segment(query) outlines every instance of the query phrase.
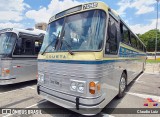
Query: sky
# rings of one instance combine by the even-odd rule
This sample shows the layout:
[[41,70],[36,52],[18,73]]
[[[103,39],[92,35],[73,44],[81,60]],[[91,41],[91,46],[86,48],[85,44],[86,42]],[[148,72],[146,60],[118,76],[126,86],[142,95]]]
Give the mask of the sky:
[[[94,0],[0,0],[0,29],[7,28],[13,28],[13,27],[26,29],[27,28],[34,28],[35,23],[45,22],[48,23],[50,17],[61,11],[73,6],[83,3],[87,2],[96,1]],[[98,0],[104,2],[119,13],[120,17],[127,23],[134,32],[138,34],[142,34],[152,29],[155,29],[156,25],[156,8],[157,10],[156,0]],[[160,2],[159,4],[159,17],[160,15]],[[159,24],[158,28],[160,29],[160,17],[159,20]]]

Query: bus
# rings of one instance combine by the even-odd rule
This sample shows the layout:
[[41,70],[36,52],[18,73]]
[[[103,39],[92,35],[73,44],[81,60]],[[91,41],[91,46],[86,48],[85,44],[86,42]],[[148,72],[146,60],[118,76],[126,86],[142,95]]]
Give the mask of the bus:
[[147,52],[147,59],[150,60],[151,58],[151,60],[155,59],[155,55],[156,55],[156,58],[159,59],[160,59],[160,52],[155,52],[157,53],[153,52]]
[[[146,52],[146,48],[142,41],[138,37],[126,24],[115,11],[110,8],[105,3],[101,2],[92,2],[79,5],[66,10],[59,13],[50,18],[47,30],[47,32],[43,41],[42,47],[38,56],[38,76],[37,93],[45,99],[51,102],[61,106],[72,110],[78,113],[84,114],[97,114],[116,96],[120,98],[124,96],[127,85],[138,75],[145,70]],[[87,113],[90,111],[87,111],[91,109],[91,113]]]
[[41,31],[37,29],[35,30],[29,30],[14,28],[6,28],[8,29],[4,29],[0,30],[0,85],[5,85],[17,83],[26,81],[35,80],[36,80],[37,68],[37,57],[40,50],[42,44],[45,31]]

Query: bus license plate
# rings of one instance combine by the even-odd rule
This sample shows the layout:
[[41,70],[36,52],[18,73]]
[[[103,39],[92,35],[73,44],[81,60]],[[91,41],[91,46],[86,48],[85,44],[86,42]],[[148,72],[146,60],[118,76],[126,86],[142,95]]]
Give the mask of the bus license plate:
[[55,86],[61,86],[61,85],[60,81],[51,79],[50,83]]

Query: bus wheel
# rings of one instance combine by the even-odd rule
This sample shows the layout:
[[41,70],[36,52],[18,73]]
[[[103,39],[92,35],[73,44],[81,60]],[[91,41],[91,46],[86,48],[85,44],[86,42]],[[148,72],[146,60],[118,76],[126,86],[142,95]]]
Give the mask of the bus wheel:
[[127,78],[126,74],[124,73],[123,73],[120,79],[119,86],[119,92],[117,96],[119,97],[117,98],[122,98],[124,96],[127,84],[126,80]]

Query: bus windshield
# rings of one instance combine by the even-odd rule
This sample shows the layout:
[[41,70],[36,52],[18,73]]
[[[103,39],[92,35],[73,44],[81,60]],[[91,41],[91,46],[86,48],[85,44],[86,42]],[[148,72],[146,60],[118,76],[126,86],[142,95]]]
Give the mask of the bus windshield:
[[16,38],[17,38],[16,34],[8,32],[6,33],[4,33],[0,34],[0,55],[6,54],[4,55],[8,54],[7,55],[11,53],[14,45],[15,43]]
[[[48,26],[47,33],[44,39],[44,41],[40,52],[44,52],[42,51],[48,52],[63,51],[67,51],[68,47],[69,47],[71,51],[98,51],[101,49],[102,49],[105,32],[106,13],[104,11],[100,10],[90,10],[92,11],[87,11],[85,12],[72,15],[62,18],[50,23]],[[57,45],[61,45],[58,47],[57,49]],[[60,44],[56,44],[59,43],[60,41]]]

